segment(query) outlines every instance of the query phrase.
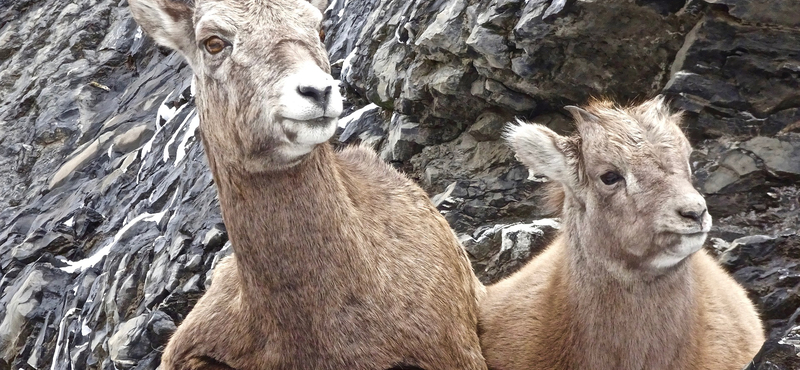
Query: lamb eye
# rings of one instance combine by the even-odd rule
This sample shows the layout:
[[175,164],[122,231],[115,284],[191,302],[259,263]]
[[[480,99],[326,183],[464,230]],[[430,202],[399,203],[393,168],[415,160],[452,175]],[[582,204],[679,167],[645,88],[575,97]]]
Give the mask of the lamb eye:
[[228,44],[227,42],[216,36],[213,36],[205,40],[204,45],[207,51],[212,55],[217,54],[223,50]]
[[605,184],[607,185],[611,185],[615,184],[620,181],[623,180],[623,177],[617,173],[612,171],[610,171],[600,176],[601,181]]

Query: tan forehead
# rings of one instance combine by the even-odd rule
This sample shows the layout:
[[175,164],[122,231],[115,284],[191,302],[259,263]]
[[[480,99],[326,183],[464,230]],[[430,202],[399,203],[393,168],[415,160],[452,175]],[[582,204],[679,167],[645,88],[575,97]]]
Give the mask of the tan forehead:
[[274,25],[290,24],[287,20],[308,16],[307,12],[309,9],[306,1],[300,0],[243,1],[227,0],[196,0],[196,6],[195,21],[211,16],[217,17],[220,16],[231,23],[236,23],[240,25],[266,23]]
[[[322,63],[328,63],[321,55],[324,54],[317,30],[322,15],[305,0],[259,1],[205,0],[197,5],[195,16],[195,36],[200,40],[212,35],[221,35],[234,43],[239,51],[243,50],[254,55],[261,55],[274,52],[273,48],[277,45],[289,42],[298,46],[300,50],[312,50],[312,55]],[[245,63],[240,54],[240,62]]]
[[585,124],[596,124],[598,129],[591,129],[583,130],[582,139],[588,150],[596,149],[606,156],[610,159],[631,163],[655,160],[660,166],[669,167],[677,166],[682,167],[690,150],[688,142],[679,127],[678,117],[668,114],[667,109],[655,110],[646,110],[634,108],[626,109],[613,107],[605,104],[590,106],[587,110],[598,117],[598,122]]

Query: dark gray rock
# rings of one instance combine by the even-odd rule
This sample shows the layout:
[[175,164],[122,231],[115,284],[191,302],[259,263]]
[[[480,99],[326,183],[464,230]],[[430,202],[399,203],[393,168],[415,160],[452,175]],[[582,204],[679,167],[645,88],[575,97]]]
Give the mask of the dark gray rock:
[[[758,171],[762,170],[759,165],[758,159],[746,152],[741,150],[734,149],[724,153],[717,163],[718,165],[702,183],[702,190],[707,194],[714,194],[726,191],[737,185],[741,188],[741,184],[745,181],[744,178]],[[751,190],[750,186],[745,186],[743,190]]]
[[[178,55],[163,53],[138,31],[124,3],[77,1],[63,7],[49,4],[12,5],[17,14],[0,32],[0,39],[18,40],[23,44],[0,62],[0,123],[0,166],[18,169],[0,181],[3,201],[14,206],[0,208],[0,256],[3,317],[8,317],[9,330],[3,330],[3,362],[12,368],[112,368],[156,369],[166,339],[201,294],[200,286],[215,255],[227,240],[209,174],[195,133],[196,121],[189,85],[191,73]],[[179,239],[184,247],[170,260],[170,249],[157,246],[174,244]],[[157,266],[168,273],[153,270],[153,262],[166,255],[166,263]]]
[[338,137],[338,142],[353,145],[363,143],[377,150],[380,148],[386,135],[389,124],[383,117],[383,110],[375,104],[370,104],[359,109],[350,114],[345,116],[340,119],[339,126],[342,130]]
[[708,142],[698,148],[693,155],[693,160],[698,188],[705,193],[711,214],[717,217],[726,217],[749,212],[777,212],[789,217],[786,222],[769,222],[776,226],[774,230],[788,229],[793,230],[792,204],[790,195],[784,196],[780,194],[791,194],[799,178],[795,164],[800,158],[795,148],[798,140],[795,134],[785,134],[774,137],[758,136],[743,142],[728,141]]
[[500,114],[490,111],[488,111],[481,114],[473,125],[469,127],[468,132],[476,141],[495,141],[500,139],[504,128],[508,121],[508,118]]
[[798,121],[796,108],[800,103],[797,66],[800,66],[800,48],[795,41],[800,35],[798,28],[781,28],[738,23],[722,12],[708,12],[688,35],[672,66],[672,76],[664,91],[675,97],[675,105],[691,113],[689,131],[694,137],[725,137],[746,138],[758,135],[772,136]]
[[123,322],[116,328],[116,332],[108,339],[109,354],[110,358],[113,362],[115,367],[128,369],[135,365],[139,359],[143,357],[147,354],[150,343],[143,331],[147,321],[146,315],[140,315],[130,320]]
[[466,44],[470,47],[482,57],[488,65],[488,67],[502,69],[510,67],[510,63],[508,42],[505,37],[490,29],[480,26],[476,26],[472,31],[467,39]]
[[394,113],[389,123],[385,142],[380,148],[379,153],[384,160],[391,162],[406,162],[421,151],[426,146],[430,146],[453,140],[458,136],[459,132],[456,127],[448,126],[426,126],[420,123],[413,121],[411,116]]
[[771,339],[766,342],[754,359],[744,370],[773,370],[794,369],[800,367],[800,359],[798,359],[798,353],[800,353],[800,344],[797,340],[797,334],[798,326],[786,332],[782,339]]
[[790,137],[782,137],[774,138],[759,136],[751,139],[741,144],[742,148],[751,152],[756,156],[761,159],[768,170],[780,176],[784,176],[793,177],[800,176],[800,136],[795,135]]
[[7,289],[0,300],[3,319],[0,325],[0,358],[8,364],[16,364],[15,359],[27,358],[32,355],[36,362],[52,354],[43,351],[39,346],[56,340],[55,329],[61,316],[65,314],[61,302],[68,294],[66,287],[70,283],[67,274],[47,263],[35,263],[27,266],[20,274],[15,284]]
[[707,0],[707,2],[717,4],[722,4],[729,7],[729,13],[733,16],[746,21],[757,23],[763,23],[794,27],[800,26],[800,20],[797,16],[800,12],[800,3],[788,1],[789,2],[779,2],[764,0]]
[[800,271],[797,260],[800,256],[800,238],[795,234],[778,236],[756,235],[736,239],[728,245],[720,259],[722,263],[747,290],[751,299],[761,308],[760,312],[768,333],[769,338],[748,369],[794,369],[800,366],[798,333],[800,312],[800,297],[797,288],[800,283]]
[[559,221],[554,219],[541,219],[532,223],[503,225],[496,225],[491,227],[478,229],[473,236],[463,235],[459,238],[472,259],[475,272],[481,281],[486,284],[494,283],[518,270],[528,261],[542,251],[553,239],[560,227]]
[[[359,33],[358,47],[349,49],[348,75],[342,78],[350,88],[382,107],[413,115],[422,115],[418,122],[426,125],[432,117],[426,116],[425,107],[436,111],[443,92],[435,87],[436,78],[429,77],[458,65],[459,74],[450,74],[453,86],[470,87],[472,96],[453,96],[448,100],[460,102],[461,113],[432,115],[449,120],[471,114],[475,117],[485,108],[492,106],[515,112],[531,112],[542,103],[558,106],[565,101],[583,101],[590,95],[612,94],[624,97],[654,93],[667,78],[664,69],[682,42],[681,35],[689,31],[691,16],[664,18],[648,8],[615,1],[594,3],[554,1],[531,1],[524,5],[519,1],[495,1],[471,5],[466,1],[422,2],[410,8],[405,1],[381,1],[381,14],[367,20]],[[409,22],[401,19],[412,19],[420,34],[413,44],[399,42],[392,36]],[[359,4],[350,1],[341,14],[359,13]],[[632,68],[649,77],[644,80],[627,72]],[[347,37],[353,34],[331,34],[332,38]],[[399,106],[399,101],[412,108]]]

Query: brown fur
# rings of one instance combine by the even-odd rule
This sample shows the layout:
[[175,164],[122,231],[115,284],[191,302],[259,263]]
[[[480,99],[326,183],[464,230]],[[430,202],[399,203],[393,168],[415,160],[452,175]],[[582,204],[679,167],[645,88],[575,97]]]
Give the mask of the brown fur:
[[369,149],[351,148],[335,155],[326,144],[292,170],[263,176],[213,166],[227,226],[236,255],[223,261],[215,270],[213,284],[173,337],[162,359],[167,369],[181,369],[180,364],[205,355],[237,369],[383,369],[405,363],[427,369],[484,369],[476,335],[475,283],[467,260],[448,225],[417,186],[382,162]]
[[[586,111],[574,109],[579,135],[564,139],[541,126],[525,125],[510,128],[509,140],[523,162],[562,184],[564,196],[562,236],[516,274],[489,287],[479,310],[479,329],[483,351],[490,369],[503,370],[526,369],[696,369],[708,370],[739,369],[752,359],[764,340],[762,324],[743,289],[704,251],[693,252],[680,262],[665,267],[653,262],[682,245],[673,230],[696,230],[698,226],[678,213],[692,207],[706,209],[690,183],[687,142],[677,125],[680,115],[671,115],[659,98],[634,108],[621,109],[607,103],[591,105]],[[615,185],[606,185],[597,178],[610,170],[617,171],[626,179]],[[706,231],[711,217],[701,223]]]
[[[317,36],[319,16],[301,0],[237,1],[195,0],[196,8],[168,0],[130,0],[136,20],[159,42],[180,50],[194,70],[203,143],[218,191],[223,215],[235,253],[216,267],[212,285],[179,327],[163,353],[162,369],[227,369],[250,370],[279,369],[486,369],[477,338],[477,296],[482,290],[454,233],[420,188],[379,159],[370,149],[350,148],[335,154],[327,142],[315,146],[304,155],[302,137],[320,138],[315,128],[327,125],[336,117],[322,116],[305,121],[286,118],[281,94],[298,92],[283,87],[302,62],[327,72],[329,63]],[[233,44],[215,57],[204,52],[197,42],[217,33]]]

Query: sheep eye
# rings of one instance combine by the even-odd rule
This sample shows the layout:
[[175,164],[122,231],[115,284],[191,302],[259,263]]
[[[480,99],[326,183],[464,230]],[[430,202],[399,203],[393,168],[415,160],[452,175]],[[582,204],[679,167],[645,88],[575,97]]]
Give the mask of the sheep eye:
[[600,176],[601,181],[605,184],[608,185],[612,185],[617,183],[622,180],[623,180],[623,177],[617,173],[612,171],[610,171]]
[[213,36],[205,40],[204,45],[207,51],[212,55],[217,54],[223,50],[228,46],[227,42],[220,38],[215,36]]

